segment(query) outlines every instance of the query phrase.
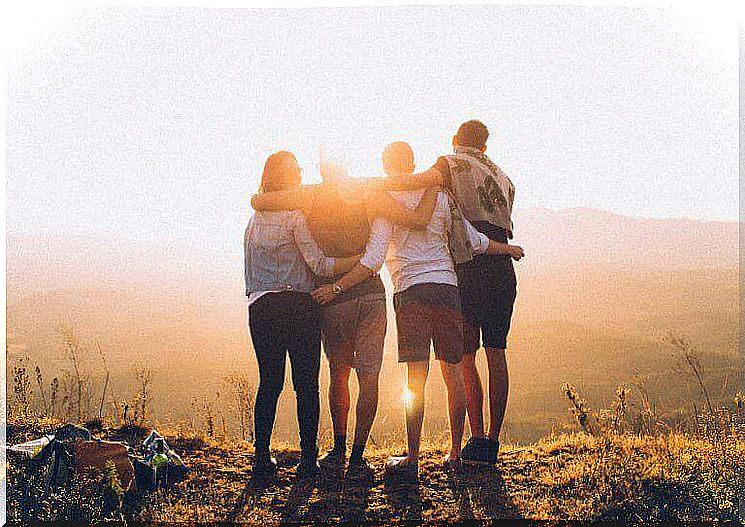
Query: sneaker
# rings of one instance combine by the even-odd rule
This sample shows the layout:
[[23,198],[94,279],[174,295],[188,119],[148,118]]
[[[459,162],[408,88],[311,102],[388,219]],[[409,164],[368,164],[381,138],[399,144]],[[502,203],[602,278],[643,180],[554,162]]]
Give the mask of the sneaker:
[[498,453],[500,445],[499,441],[490,440],[491,445],[490,446],[490,456],[489,460],[491,465],[496,465],[498,458]]
[[372,477],[374,476],[374,472],[372,468],[364,457],[359,458],[350,458],[346,474],[354,478]]
[[391,475],[414,476],[414,477],[418,476],[418,462],[409,462],[407,456],[401,456],[397,457],[391,457],[386,461],[385,470],[387,474]]
[[277,460],[268,453],[261,453],[256,455],[254,461],[252,473],[252,477],[257,478],[267,478],[273,476],[277,470]]
[[308,457],[310,458],[301,458],[301,459],[297,466],[296,474],[299,479],[306,479],[311,478],[316,476],[320,470],[320,468],[317,459]]
[[339,468],[344,466],[346,461],[346,453],[340,450],[332,449],[318,460],[319,464],[324,467],[328,467]]
[[461,459],[464,464],[479,466],[484,466],[493,465],[496,460],[492,461],[493,453],[492,454],[493,443],[489,438],[483,438],[471,437],[463,449],[461,455]]

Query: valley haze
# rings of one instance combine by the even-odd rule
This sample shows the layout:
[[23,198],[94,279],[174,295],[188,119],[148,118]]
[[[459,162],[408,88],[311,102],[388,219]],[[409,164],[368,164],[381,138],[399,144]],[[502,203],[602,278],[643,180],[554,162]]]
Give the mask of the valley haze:
[[[509,354],[513,382],[505,429],[507,439],[529,442],[567,424],[569,415],[559,387],[566,381],[573,382],[598,406],[608,401],[620,383],[643,382],[670,411],[686,409],[698,396],[695,387],[679,380],[680,358],[662,340],[670,333],[687,337],[702,351],[713,386],[742,386],[745,382],[739,347],[738,223],[625,217],[585,207],[564,210],[526,209],[515,212],[515,242],[526,248],[527,258],[516,264],[519,290]],[[8,363],[27,355],[51,377],[64,365],[58,327],[67,325],[88,344],[99,338],[117,375],[113,386],[123,393],[132,387],[127,375],[136,364],[148,364],[154,369],[154,410],[157,420],[194,420],[192,403],[220,390],[220,379],[231,370],[247,371],[256,382],[255,362],[247,333],[247,313],[244,293],[241,225],[236,226],[233,246],[216,248],[171,241],[139,241],[122,237],[7,234],[7,313]],[[372,432],[403,427],[400,396],[404,370],[395,361],[395,324],[390,319],[382,377],[381,416]],[[433,411],[427,420],[431,432],[442,433],[447,420]],[[293,421],[287,418],[278,424],[278,437],[292,439]],[[437,396],[444,395],[437,379],[428,390]],[[292,404],[291,390],[285,390],[281,405]],[[329,430],[327,409],[320,428]],[[329,374],[322,368],[322,386]],[[384,267],[384,280],[391,285]]]

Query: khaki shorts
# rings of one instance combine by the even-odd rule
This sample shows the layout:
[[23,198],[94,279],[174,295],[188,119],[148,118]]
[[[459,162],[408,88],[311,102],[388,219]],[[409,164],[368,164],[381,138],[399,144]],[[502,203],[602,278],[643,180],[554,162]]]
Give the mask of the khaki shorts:
[[387,323],[385,295],[380,293],[372,293],[353,298],[338,304],[327,305],[322,308],[323,324],[323,346],[331,369],[346,367],[355,368],[359,374],[379,373],[382,363]]

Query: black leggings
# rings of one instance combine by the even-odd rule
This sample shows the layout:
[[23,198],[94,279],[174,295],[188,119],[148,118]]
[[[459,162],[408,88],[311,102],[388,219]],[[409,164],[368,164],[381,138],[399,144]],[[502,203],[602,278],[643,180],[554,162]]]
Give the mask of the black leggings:
[[320,308],[307,293],[282,292],[268,294],[255,301],[249,308],[249,326],[254,349],[258,363],[260,380],[255,403],[255,452],[260,453],[268,452],[275,419],[278,400],[284,386],[285,360],[289,352],[293,385],[296,396],[301,452],[306,455],[315,456],[317,452],[317,439],[319,416],[319,372],[320,364],[321,322]]

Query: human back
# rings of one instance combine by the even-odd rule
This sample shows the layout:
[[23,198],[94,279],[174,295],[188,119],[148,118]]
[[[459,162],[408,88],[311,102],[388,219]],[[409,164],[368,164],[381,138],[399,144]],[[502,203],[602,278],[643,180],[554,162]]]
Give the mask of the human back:
[[[244,236],[246,294],[251,298],[251,293],[270,291],[295,291],[309,293],[314,289],[315,281],[314,272],[318,274],[329,274],[330,263],[310,238],[302,212],[298,211],[257,211],[249,220]],[[281,150],[267,159],[261,183],[262,191],[270,191],[297,186],[300,182],[300,172],[293,154]]]
[[297,225],[303,221],[301,211],[268,211],[264,212],[256,212],[249,221],[245,234],[244,244],[245,254],[245,276],[247,293],[259,291],[282,290],[291,290],[308,293],[314,290],[316,280],[315,276],[306,262],[301,251],[296,242],[295,231]]
[[[432,282],[447,283],[457,283],[452,260],[448,247],[448,238],[449,208],[447,197],[443,192],[439,192],[431,219],[424,229],[411,229],[397,225],[393,227],[389,253],[386,263],[391,275],[395,291],[403,290],[414,283]],[[409,208],[416,207],[423,195],[424,190],[390,192],[392,197]]]
[[342,197],[337,185],[333,183],[324,183],[314,187],[312,205],[306,210],[306,219],[310,232],[325,255],[333,257],[346,257],[362,253],[370,235],[370,224],[364,203],[352,201]]
[[488,224],[503,230],[508,239],[513,238],[512,208],[515,196],[515,186],[505,172],[486,155],[486,143],[489,133],[485,125],[479,121],[472,120],[462,124],[453,138],[454,153],[439,157],[433,168],[441,174],[443,186],[451,191],[465,218],[491,238],[494,228],[485,233],[479,226]]

